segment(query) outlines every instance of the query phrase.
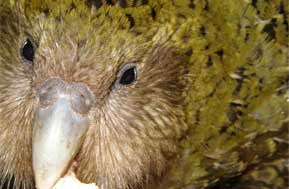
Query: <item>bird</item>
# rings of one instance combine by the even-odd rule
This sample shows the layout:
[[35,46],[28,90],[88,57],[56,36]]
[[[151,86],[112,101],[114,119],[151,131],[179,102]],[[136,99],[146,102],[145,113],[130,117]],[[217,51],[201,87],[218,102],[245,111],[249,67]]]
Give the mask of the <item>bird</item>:
[[0,188],[49,189],[74,166],[76,175],[83,183],[95,183],[102,189],[176,188],[185,189],[223,189],[228,188],[245,189],[288,188],[288,180],[289,76],[288,57],[288,4],[286,0],[271,1],[257,0],[224,1],[210,0],[183,0],[179,1],[157,0],[69,0],[63,1],[43,0],[7,1],[0,0],[0,182]]

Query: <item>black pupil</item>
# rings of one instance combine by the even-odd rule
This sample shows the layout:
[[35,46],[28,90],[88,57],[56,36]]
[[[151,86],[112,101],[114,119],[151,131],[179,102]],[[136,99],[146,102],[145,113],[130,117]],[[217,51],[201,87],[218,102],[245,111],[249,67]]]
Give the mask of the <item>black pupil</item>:
[[31,41],[29,40],[27,40],[24,45],[22,49],[22,56],[27,60],[32,62],[34,58],[34,47]]
[[130,68],[123,72],[123,73],[119,81],[120,84],[125,85],[126,85],[130,84],[135,81],[136,77],[136,72],[135,67],[131,67],[133,68]]

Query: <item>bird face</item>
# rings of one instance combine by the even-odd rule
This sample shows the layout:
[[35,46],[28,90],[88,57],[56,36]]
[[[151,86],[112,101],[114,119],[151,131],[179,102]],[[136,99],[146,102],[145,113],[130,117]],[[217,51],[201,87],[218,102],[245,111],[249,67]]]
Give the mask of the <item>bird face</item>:
[[54,18],[40,14],[33,19],[29,19],[19,12],[4,8],[0,12],[0,121],[0,174],[5,184],[14,182],[15,187],[21,187],[34,188],[34,182],[39,189],[49,189],[64,175],[71,166],[73,162],[77,164],[76,175],[82,182],[95,182],[102,188],[135,188],[150,182],[152,177],[157,177],[162,175],[170,159],[176,151],[176,141],[180,129],[184,127],[182,108],[183,102],[182,94],[184,87],[184,83],[181,79],[184,59],[179,52],[166,43],[162,43],[162,35],[157,33],[146,38],[115,26],[105,27],[91,18],[76,16],[69,18]]

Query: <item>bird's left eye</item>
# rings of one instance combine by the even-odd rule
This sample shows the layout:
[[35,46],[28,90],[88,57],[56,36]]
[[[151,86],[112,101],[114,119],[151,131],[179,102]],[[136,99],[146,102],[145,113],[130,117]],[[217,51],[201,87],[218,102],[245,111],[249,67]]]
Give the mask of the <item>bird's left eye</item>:
[[26,62],[33,63],[35,52],[35,46],[34,42],[30,39],[26,39],[26,40],[23,45],[21,49],[21,55],[25,60]]
[[134,64],[128,64],[124,66],[120,69],[120,70],[118,74],[118,77],[117,84],[123,86],[127,86],[135,82],[137,78],[137,72],[136,65]]

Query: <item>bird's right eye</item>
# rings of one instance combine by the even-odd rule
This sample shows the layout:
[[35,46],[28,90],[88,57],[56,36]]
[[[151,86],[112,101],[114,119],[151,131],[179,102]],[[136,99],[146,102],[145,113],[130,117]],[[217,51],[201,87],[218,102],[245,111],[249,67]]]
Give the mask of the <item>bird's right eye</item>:
[[26,39],[21,49],[21,55],[25,61],[31,64],[33,63],[35,52],[36,47],[34,43],[31,39]]

